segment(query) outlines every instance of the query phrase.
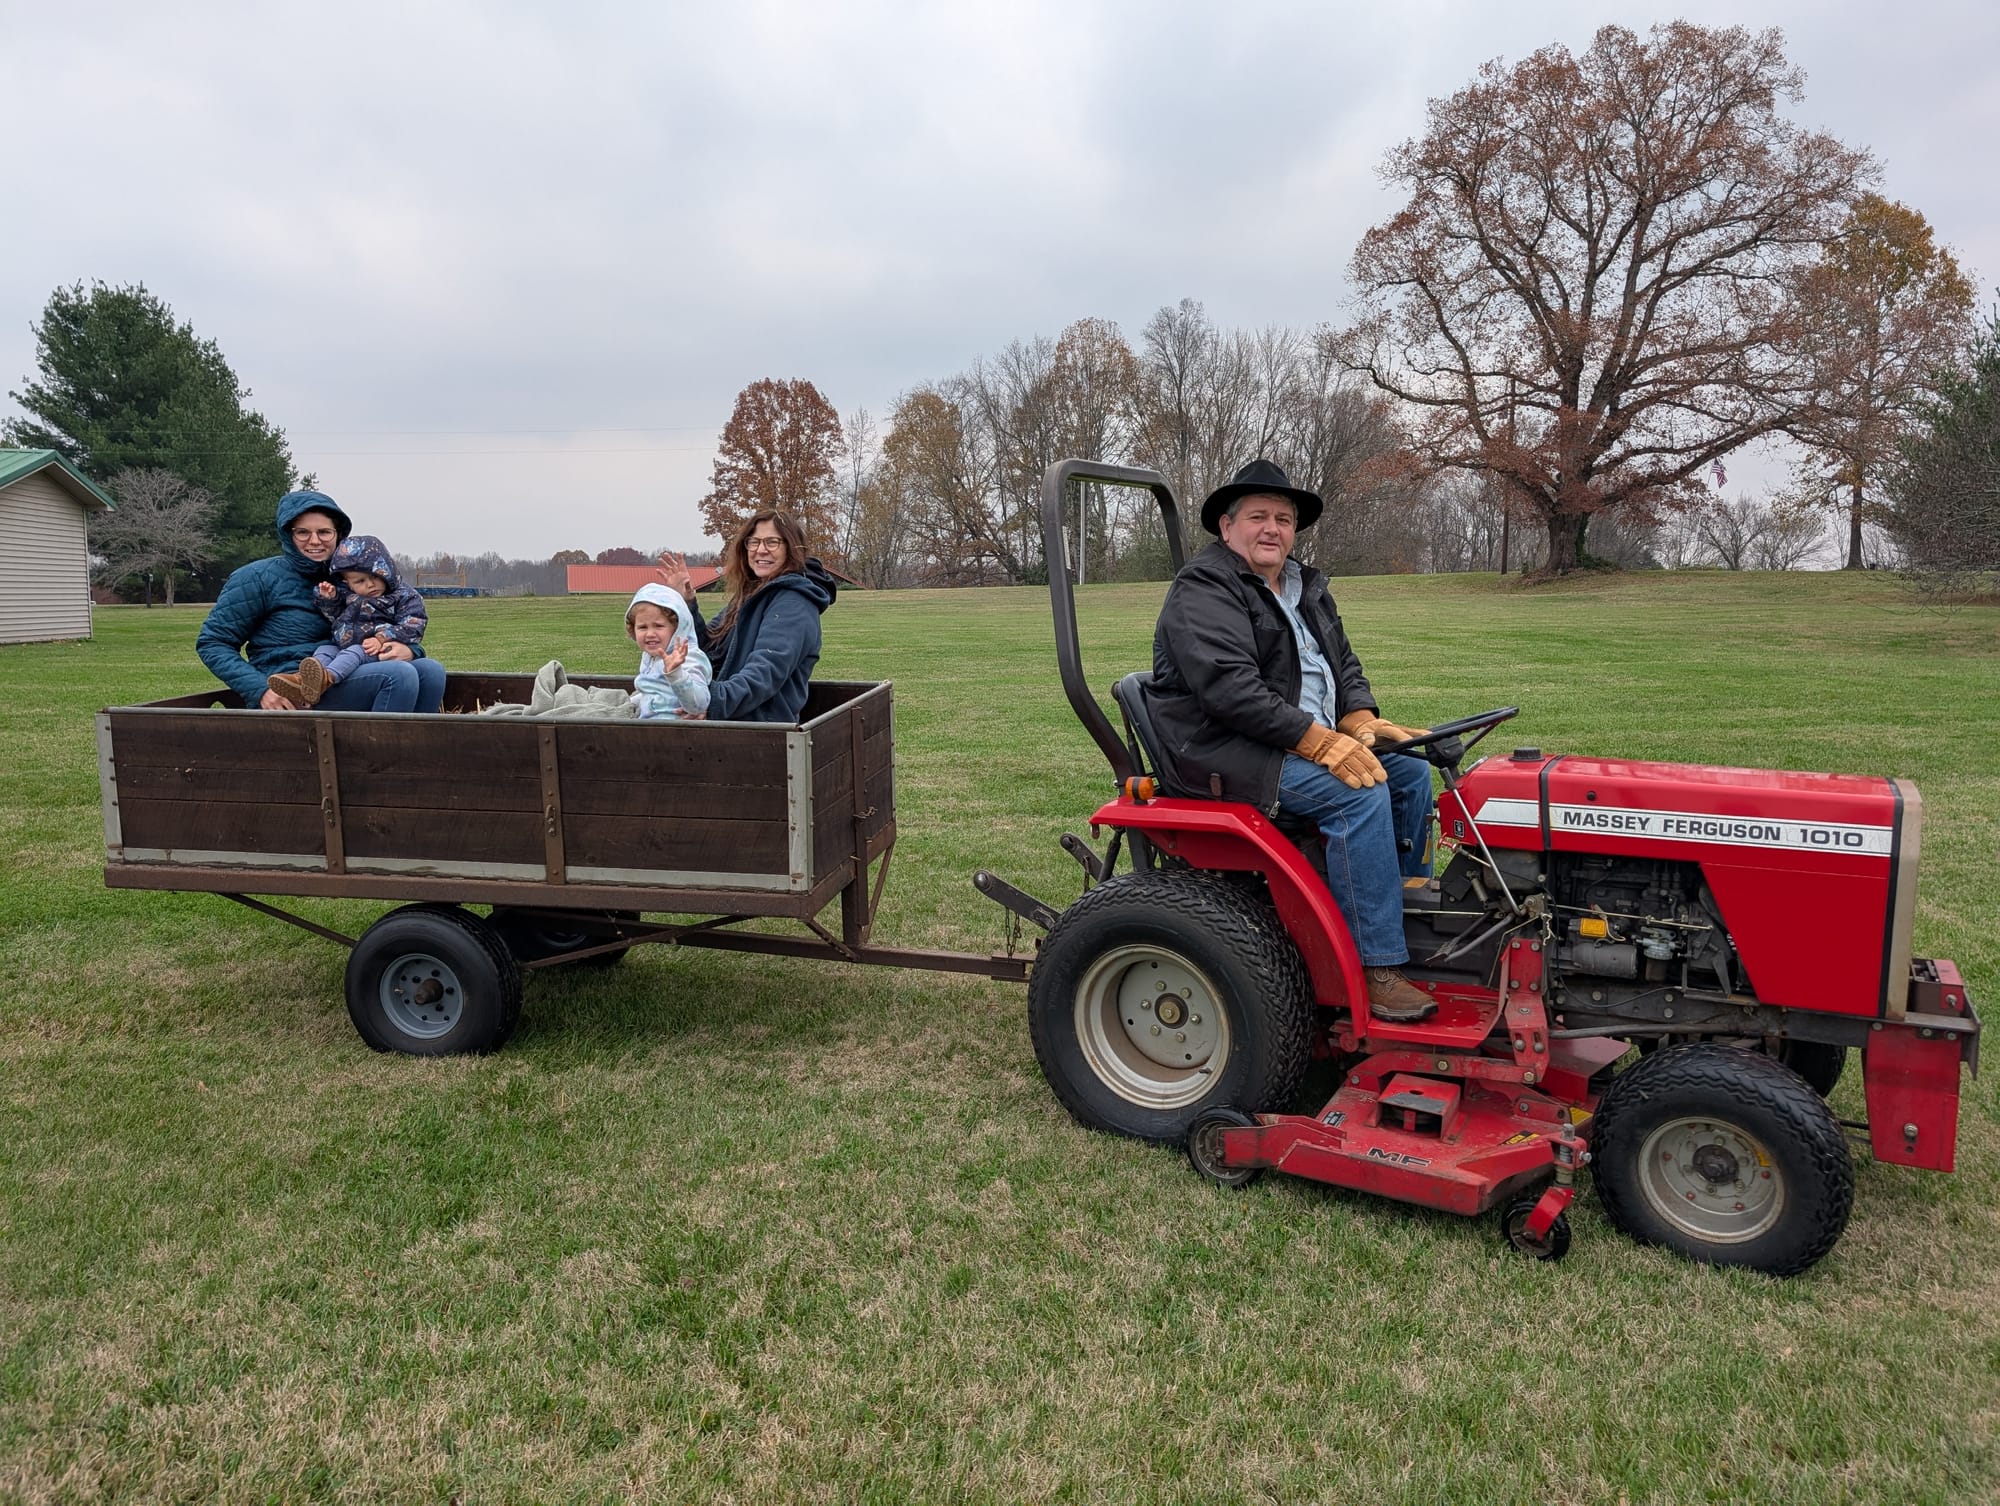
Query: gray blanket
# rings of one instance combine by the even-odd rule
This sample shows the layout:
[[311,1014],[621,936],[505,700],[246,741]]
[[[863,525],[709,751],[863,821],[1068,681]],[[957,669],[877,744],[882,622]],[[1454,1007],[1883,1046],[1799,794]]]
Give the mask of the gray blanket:
[[481,715],[566,719],[637,719],[638,714],[629,692],[605,688],[591,688],[569,684],[564,666],[558,661],[550,661],[537,672],[529,704],[501,703],[481,708]]

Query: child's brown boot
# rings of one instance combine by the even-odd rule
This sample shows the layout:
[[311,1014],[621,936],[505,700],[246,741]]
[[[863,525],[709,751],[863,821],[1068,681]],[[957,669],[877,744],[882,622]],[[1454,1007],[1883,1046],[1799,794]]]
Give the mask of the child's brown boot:
[[297,677],[307,698],[306,706],[316,705],[319,700],[336,681],[329,675],[325,666],[317,658],[308,657],[301,662]]
[[307,709],[311,704],[298,674],[287,672],[280,672],[269,676],[267,683],[269,689],[282,697],[296,708]]

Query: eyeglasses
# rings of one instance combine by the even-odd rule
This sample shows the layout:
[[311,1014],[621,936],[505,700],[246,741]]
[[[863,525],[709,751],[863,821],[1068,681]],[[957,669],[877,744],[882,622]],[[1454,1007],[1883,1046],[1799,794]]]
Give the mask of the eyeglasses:
[[290,530],[294,540],[303,541],[310,539],[332,539],[337,537],[337,531],[332,528],[322,528],[301,527]]
[[746,541],[745,548],[747,553],[782,553],[785,546],[782,538],[776,539],[753,538]]

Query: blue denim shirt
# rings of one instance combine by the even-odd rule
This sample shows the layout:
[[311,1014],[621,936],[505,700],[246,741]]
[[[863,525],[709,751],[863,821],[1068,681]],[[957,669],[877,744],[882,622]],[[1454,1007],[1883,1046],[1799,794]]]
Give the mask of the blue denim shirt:
[[1298,611],[1303,596],[1302,571],[1297,561],[1287,558],[1280,588],[1275,594],[1298,645],[1301,670],[1301,692],[1297,705],[1317,722],[1330,727],[1337,722],[1337,678],[1316,637],[1305,625]]

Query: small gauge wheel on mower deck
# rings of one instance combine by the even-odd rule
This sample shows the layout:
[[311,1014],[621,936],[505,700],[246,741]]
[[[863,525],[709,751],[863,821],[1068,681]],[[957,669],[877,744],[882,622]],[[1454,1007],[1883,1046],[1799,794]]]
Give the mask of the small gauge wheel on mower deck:
[[[489,919],[514,957],[523,963],[561,957],[568,953],[599,945],[611,939],[604,929],[587,922],[638,923],[639,912],[579,912],[575,922],[504,907],[495,907]],[[598,952],[569,964],[583,968],[609,968],[624,962],[630,948],[622,948],[614,951]]]
[[1133,873],[1093,888],[1060,917],[1041,946],[1029,987],[1029,1025],[1038,1060],[1059,1101],[1084,1125],[1155,1142],[1182,1142],[1205,1109],[1227,1105],[1285,1107],[1299,1086],[1310,1056],[1311,996],[1304,965],[1266,900],[1225,880],[1195,871]]
[[1838,1242],[1851,1210],[1855,1176],[1844,1135],[1822,1099],[1796,1072],[1763,1054],[1716,1042],[1662,1048],[1613,1080],[1592,1126],[1592,1160],[1599,1197],[1611,1222],[1642,1243],[1661,1245],[1705,1263],[1746,1266],[1778,1277],[1808,1270]]
[[1254,1116],[1232,1107],[1223,1106],[1206,1110],[1197,1117],[1187,1135],[1186,1152],[1195,1170],[1218,1185],[1234,1189],[1246,1186],[1262,1175],[1265,1168],[1260,1166],[1230,1166],[1225,1163],[1223,1153],[1223,1133],[1230,1128],[1253,1128],[1259,1123]]
[[477,1054],[495,1050],[510,1037],[519,1019],[523,981],[514,958],[490,923],[466,911],[446,906],[411,906],[390,912],[365,931],[350,954],[344,983],[348,1012],[359,1034],[374,1050],[415,1055]]
[[1572,1243],[1571,1229],[1566,1213],[1558,1214],[1545,1234],[1538,1239],[1528,1231],[1528,1221],[1539,1201],[1539,1196],[1519,1199],[1508,1205],[1502,1216],[1502,1232],[1512,1249],[1539,1261],[1552,1262],[1560,1260],[1568,1253]]

